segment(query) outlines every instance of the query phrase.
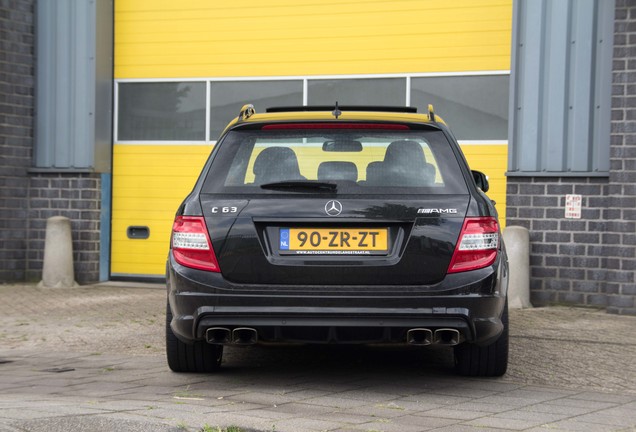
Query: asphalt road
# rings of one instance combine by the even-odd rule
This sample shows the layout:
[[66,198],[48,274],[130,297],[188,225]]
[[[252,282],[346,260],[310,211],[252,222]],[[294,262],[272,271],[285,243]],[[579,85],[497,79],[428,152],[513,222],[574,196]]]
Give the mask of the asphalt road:
[[560,307],[511,310],[511,347],[509,372],[501,379],[474,379],[455,376],[449,349],[396,349],[353,347],[255,347],[226,349],[222,371],[216,374],[174,374],[165,366],[163,332],[166,291],[159,285],[118,283],[66,289],[41,289],[31,285],[0,285],[0,430],[14,431],[97,430],[197,431],[209,427],[239,426],[242,431],[467,431],[511,430],[552,431],[636,431],[636,317],[612,316],[600,310]]

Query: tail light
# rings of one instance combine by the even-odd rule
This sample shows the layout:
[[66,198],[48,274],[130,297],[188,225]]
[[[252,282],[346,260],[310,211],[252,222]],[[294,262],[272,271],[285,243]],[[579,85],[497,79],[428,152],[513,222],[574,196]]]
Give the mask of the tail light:
[[184,266],[207,271],[216,272],[220,272],[220,268],[210,241],[205,221],[203,217],[177,216],[173,224],[172,237],[172,250],[175,260],[180,264]]
[[454,273],[473,270],[489,266],[496,260],[499,243],[499,229],[497,220],[492,217],[474,217],[465,219],[455,250],[448,269],[448,273]]

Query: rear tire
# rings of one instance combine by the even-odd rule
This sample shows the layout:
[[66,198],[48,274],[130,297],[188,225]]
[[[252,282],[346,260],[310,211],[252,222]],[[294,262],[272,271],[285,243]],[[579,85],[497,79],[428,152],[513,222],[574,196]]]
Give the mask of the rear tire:
[[169,304],[167,304],[165,333],[166,337],[166,352],[168,365],[173,372],[195,372],[204,373],[217,371],[221,364],[223,350],[223,346],[210,344],[204,341],[196,341],[192,344],[187,344],[178,339],[175,335],[170,326],[173,316]]
[[492,377],[501,376],[506,373],[508,364],[509,338],[508,306],[507,300],[502,315],[503,331],[497,340],[493,343],[489,345],[481,347],[474,344],[466,343],[454,347],[455,365],[456,369],[459,374],[465,376],[481,376]]

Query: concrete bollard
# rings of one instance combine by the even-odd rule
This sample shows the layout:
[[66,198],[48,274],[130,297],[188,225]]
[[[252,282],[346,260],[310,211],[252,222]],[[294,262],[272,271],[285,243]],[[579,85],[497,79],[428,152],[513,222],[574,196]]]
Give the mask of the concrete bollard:
[[508,256],[510,270],[508,296],[508,304],[510,309],[528,308],[532,307],[530,300],[530,291],[529,287],[530,283],[530,262],[529,258],[530,252],[529,232],[526,228],[518,226],[507,226],[503,232],[503,236]]
[[78,286],[74,278],[73,254],[70,219],[60,216],[56,216],[47,219],[42,281],[37,285],[40,287],[61,288]]

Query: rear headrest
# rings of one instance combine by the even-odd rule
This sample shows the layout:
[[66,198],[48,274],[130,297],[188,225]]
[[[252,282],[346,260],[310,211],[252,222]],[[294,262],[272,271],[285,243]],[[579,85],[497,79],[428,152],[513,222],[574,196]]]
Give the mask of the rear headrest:
[[297,157],[292,149],[284,147],[271,147],[265,149],[259,153],[254,163],[253,172],[255,175],[255,183],[259,184],[287,180],[295,180],[301,178]]
[[409,140],[393,141],[387,148],[384,159],[385,164],[398,165],[411,168],[416,168],[423,167],[426,162],[425,156],[422,147],[418,142]]
[[318,180],[344,180],[357,181],[358,175],[358,171],[356,166],[353,162],[341,161],[331,161],[327,162],[323,162],[319,165],[317,174]]

